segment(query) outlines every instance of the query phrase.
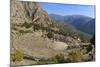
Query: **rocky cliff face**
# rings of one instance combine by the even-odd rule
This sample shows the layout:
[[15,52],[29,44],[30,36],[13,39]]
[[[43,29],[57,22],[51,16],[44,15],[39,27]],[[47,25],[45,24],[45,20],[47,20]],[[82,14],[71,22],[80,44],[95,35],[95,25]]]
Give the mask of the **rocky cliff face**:
[[[15,53],[16,51],[16,50],[24,52],[25,56],[28,56],[34,58],[34,57],[36,58],[40,58],[38,59],[44,58],[46,59],[51,57],[57,54],[56,51],[54,53],[53,50],[51,49],[53,42],[52,44],[52,40],[51,40],[46,37],[45,38],[46,33],[50,30],[49,29],[51,30],[51,27],[49,26],[52,26],[52,30],[55,30],[56,24],[53,23],[53,22],[48,16],[47,12],[46,12],[40,7],[38,3],[34,2],[26,2],[15,0],[11,0],[11,44],[12,42],[11,47],[12,45],[11,50],[11,54]],[[14,65],[19,65],[17,64],[11,63]],[[27,63],[21,63],[26,65]],[[29,63],[29,64],[33,64],[31,63]]]
[[24,2],[15,0],[11,0],[11,23],[17,24],[21,23],[20,24],[27,22],[25,23],[34,23],[39,24],[42,23],[40,24],[47,26],[45,25],[50,24],[50,19],[48,18],[48,14],[40,7],[39,7],[38,3],[34,2]]

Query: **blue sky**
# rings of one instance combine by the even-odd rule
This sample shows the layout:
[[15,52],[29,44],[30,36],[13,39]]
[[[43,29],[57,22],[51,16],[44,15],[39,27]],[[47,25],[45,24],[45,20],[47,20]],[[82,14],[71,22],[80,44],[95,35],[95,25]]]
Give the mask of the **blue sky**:
[[50,3],[42,3],[41,1],[40,5],[44,10],[48,12],[48,14],[56,14],[64,16],[69,15],[83,15],[88,16],[94,18],[95,16],[95,6],[91,5],[92,6],[88,5],[76,5],[68,4],[64,4]]

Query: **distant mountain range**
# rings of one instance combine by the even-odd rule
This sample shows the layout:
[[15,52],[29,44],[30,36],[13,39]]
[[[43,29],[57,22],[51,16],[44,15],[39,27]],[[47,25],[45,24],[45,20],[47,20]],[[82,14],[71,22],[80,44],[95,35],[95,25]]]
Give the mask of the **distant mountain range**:
[[71,24],[72,25],[77,29],[83,32],[87,33],[91,35],[94,35],[95,33],[95,19],[87,16],[79,15],[74,15],[64,16],[53,14],[49,14],[49,17],[56,21],[57,22],[68,24]]

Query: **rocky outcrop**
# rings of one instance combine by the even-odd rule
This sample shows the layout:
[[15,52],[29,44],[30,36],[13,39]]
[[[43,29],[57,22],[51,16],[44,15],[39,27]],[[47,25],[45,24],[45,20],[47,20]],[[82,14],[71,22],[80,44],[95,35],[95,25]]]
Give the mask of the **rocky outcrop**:
[[11,0],[11,23],[17,24],[21,24],[26,22],[27,23],[32,23],[41,24],[45,26],[48,26],[46,25],[50,24],[51,21],[50,20],[48,17],[48,14],[40,7],[39,7],[38,3],[34,2],[26,2],[14,0]]

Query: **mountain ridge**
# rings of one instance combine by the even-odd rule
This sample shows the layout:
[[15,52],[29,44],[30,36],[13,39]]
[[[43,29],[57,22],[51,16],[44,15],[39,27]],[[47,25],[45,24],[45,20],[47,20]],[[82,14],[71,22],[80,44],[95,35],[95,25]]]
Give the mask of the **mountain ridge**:
[[[84,32],[90,34],[90,35],[94,35],[94,32],[93,32],[95,28],[95,26],[91,25],[91,23],[93,21],[89,22],[90,20],[93,20],[93,19],[95,20],[95,19],[87,16],[84,16],[84,15],[68,15],[68,16],[60,16],[60,15],[56,15],[56,14],[49,14],[49,15],[52,19],[56,20],[57,22],[62,22],[66,24],[70,24],[77,28],[79,30]],[[87,24],[90,23],[90,25],[89,24],[87,28],[92,28],[92,29],[90,29],[91,31],[88,31],[86,29],[84,31],[83,28],[84,28],[84,26]],[[90,25],[94,27],[90,27]],[[95,21],[94,21],[94,24],[95,24]],[[93,23],[92,24],[93,24]],[[93,30],[93,31],[92,31]]]

